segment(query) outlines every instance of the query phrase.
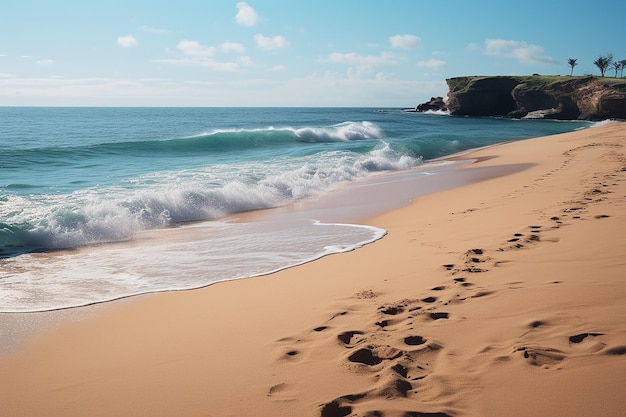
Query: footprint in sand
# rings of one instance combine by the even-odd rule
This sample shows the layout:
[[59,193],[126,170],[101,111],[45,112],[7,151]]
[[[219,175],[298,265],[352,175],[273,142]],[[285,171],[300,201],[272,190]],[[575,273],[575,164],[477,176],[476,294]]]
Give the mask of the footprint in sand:
[[588,337],[590,336],[594,337],[597,336],[601,336],[604,334],[600,333],[583,333],[575,335],[569,337],[569,342],[571,343],[578,344],[580,343]]
[[292,401],[296,398],[297,394],[296,390],[290,385],[285,383],[280,383],[270,387],[266,395],[276,401],[283,401],[285,402]]
[[547,325],[548,323],[548,322],[541,320],[535,320],[535,321],[530,322],[528,326],[531,328],[536,328]]
[[343,344],[344,346],[349,347],[353,347],[365,341],[365,337],[357,337],[365,334],[361,331],[345,331],[336,336]]
[[404,338],[404,343],[410,346],[417,346],[422,345],[426,343],[426,339],[421,336],[409,336]]
[[350,415],[352,412],[352,406],[341,406],[338,400],[334,400],[326,404],[322,407],[320,417],[344,417]]
[[404,312],[404,308],[400,306],[397,306],[385,307],[384,306],[380,308],[382,313],[388,315],[396,315]]
[[449,313],[445,312],[431,312],[433,313],[429,313],[428,317],[432,320],[448,319],[449,317]]
[[460,272],[477,273],[487,272],[489,269],[481,268],[474,265],[485,262],[491,258],[482,258],[474,255],[478,253],[482,254],[483,253],[482,249],[473,249],[465,253],[465,258],[466,258],[464,263],[465,267],[459,267],[457,268],[455,264],[451,263],[442,265],[447,271],[451,271],[453,275]]
[[[370,346],[359,350],[350,355],[348,360],[372,367],[371,371],[376,373],[376,381],[371,389],[366,392],[341,396],[325,404],[320,405],[320,416],[325,417],[347,416],[351,415],[374,416],[387,416],[386,412],[379,409],[367,409],[374,399],[383,399],[387,401],[393,401],[400,398],[408,398],[412,395],[417,393],[416,388],[423,384],[422,380],[430,374],[429,368],[434,364],[436,357],[442,349],[440,345],[427,341],[425,337],[414,335],[403,339],[406,346],[419,346],[419,348],[408,352],[389,346]],[[396,407],[391,415],[414,416],[429,416],[452,417],[439,411],[431,413],[408,410],[399,415]]]
[[368,347],[360,349],[349,355],[347,359],[353,363],[358,363],[370,366],[378,365],[379,364],[386,360],[393,360],[402,356],[404,352],[391,346],[368,346]]
[[549,367],[550,365],[554,365],[560,362],[566,358],[566,355],[560,350],[551,348],[535,347],[521,347],[516,350],[523,352],[523,356],[528,362],[530,365],[537,366]]
[[485,297],[491,295],[495,293],[495,291],[483,290],[481,291],[479,291],[472,295],[471,298],[478,298]]

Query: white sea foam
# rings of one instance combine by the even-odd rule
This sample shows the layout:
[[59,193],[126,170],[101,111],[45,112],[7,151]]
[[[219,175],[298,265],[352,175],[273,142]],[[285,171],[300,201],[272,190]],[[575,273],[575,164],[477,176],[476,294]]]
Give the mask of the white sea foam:
[[237,134],[248,133],[253,134],[279,132],[287,132],[293,135],[297,141],[314,143],[321,142],[331,142],[352,141],[372,139],[380,139],[384,136],[382,130],[375,124],[367,121],[357,122],[348,121],[325,127],[319,127],[309,126],[300,128],[267,126],[262,128],[243,128],[215,129],[208,132],[197,134],[190,137],[217,136],[223,134]]
[[595,122],[590,126],[593,127],[598,127],[612,124],[617,123],[620,121],[611,119],[606,119],[606,120]]
[[447,116],[451,116],[451,113],[447,110],[427,110],[422,113],[427,114],[436,115]]
[[[40,249],[53,249],[72,248],[90,244],[131,240],[139,231],[162,228],[184,222],[217,219],[229,214],[279,206],[295,200],[319,195],[332,189],[338,185],[381,172],[409,169],[422,163],[420,159],[394,151],[383,141],[379,147],[365,154],[337,151],[317,154],[313,157],[284,159],[278,158],[271,161],[212,166],[173,172],[169,171],[147,174],[128,181],[128,186],[86,189],[67,194],[51,194],[28,196],[9,196],[9,203],[0,205],[0,216],[7,224],[20,225],[21,230],[0,231],[0,240],[14,239],[10,243]],[[347,134],[339,129],[341,138]]]
[[379,139],[384,136],[380,128],[371,122],[364,121],[359,123],[353,122],[346,122],[338,124],[334,126],[322,128],[308,127],[293,130],[298,140],[305,142],[321,142],[344,141],[351,141],[371,139]]
[[30,254],[4,260],[0,276],[3,289],[0,293],[0,312],[20,312],[49,310],[81,306],[145,293],[198,288],[222,281],[263,275],[314,260],[329,254],[350,251],[381,238],[386,232],[375,227],[340,224],[328,224],[309,221],[283,221],[275,223],[236,223],[208,222],[165,231],[152,232],[131,243],[81,249],[77,251],[53,254]]

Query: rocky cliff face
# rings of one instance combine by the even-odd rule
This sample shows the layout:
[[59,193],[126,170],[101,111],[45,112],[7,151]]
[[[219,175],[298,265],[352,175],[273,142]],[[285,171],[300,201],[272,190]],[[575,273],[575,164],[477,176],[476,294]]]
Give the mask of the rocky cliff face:
[[579,119],[583,120],[626,119],[626,80],[594,77],[529,76],[525,77],[511,76],[500,76],[498,77],[457,77],[446,80],[449,87],[447,107],[451,114],[470,116],[500,116],[518,118],[541,118],[567,120]]

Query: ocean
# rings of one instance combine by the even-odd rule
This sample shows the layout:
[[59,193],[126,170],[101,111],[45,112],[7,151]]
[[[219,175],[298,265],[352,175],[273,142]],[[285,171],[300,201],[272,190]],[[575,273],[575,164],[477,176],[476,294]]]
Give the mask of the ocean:
[[[273,216],[256,218],[247,214],[261,210],[293,207],[303,201],[311,201],[377,178],[405,175],[434,178],[447,167],[445,162],[431,160],[455,153],[502,142],[566,132],[591,126],[589,122],[450,117],[444,114],[407,112],[402,109],[353,108],[72,108],[0,107],[0,312],[36,312],[82,306],[152,292],[199,288],[216,282],[258,276],[317,259],[329,254],[353,250],[384,237],[386,231],[362,224],[338,221],[347,217],[327,213],[323,216],[293,215],[297,210],[276,211]],[[377,206],[377,193],[365,205]]]

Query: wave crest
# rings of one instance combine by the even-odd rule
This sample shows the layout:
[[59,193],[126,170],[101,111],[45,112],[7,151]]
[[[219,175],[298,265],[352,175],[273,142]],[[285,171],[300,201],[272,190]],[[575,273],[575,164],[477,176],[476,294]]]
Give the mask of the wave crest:
[[610,119],[606,119],[606,120],[594,122],[592,123],[591,127],[598,127],[612,124],[616,123],[620,123],[619,122],[618,120]]
[[193,170],[151,173],[135,179],[126,187],[97,188],[58,195],[9,196],[7,201],[0,201],[0,217],[5,223],[0,226],[0,242],[2,247],[17,251],[40,249],[61,249],[99,243],[130,240],[138,231],[165,227],[184,222],[216,219],[234,213],[280,206],[296,200],[319,195],[330,190],[339,184],[356,180],[384,171],[409,169],[422,163],[421,159],[393,150],[389,144],[382,142],[376,148],[364,154],[339,150],[318,153],[301,159],[295,158],[241,164],[234,167],[228,165],[203,167]]
[[352,141],[374,139],[383,139],[383,133],[381,129],[373,123],[366,121],[361,122],[345,122],[333,126],[321,128],[308,127],[294,130],[293,131],[298,141],[305,142],[335,142],[344,141],[342,142]]

